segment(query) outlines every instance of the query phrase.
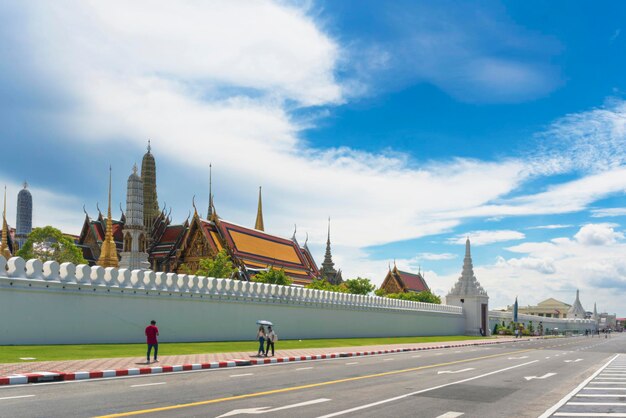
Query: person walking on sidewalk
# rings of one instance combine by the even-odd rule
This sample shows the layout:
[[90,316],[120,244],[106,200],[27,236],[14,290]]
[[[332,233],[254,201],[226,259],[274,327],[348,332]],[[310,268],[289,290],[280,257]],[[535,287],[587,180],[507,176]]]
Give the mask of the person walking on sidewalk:
[[257,338],[259,342],[259,347],[257,356],[259,357],[263,356],[264,352],[264,345],[266,334],[263,326],[262,324],[259,328],[257,335]]
[[145,330],[145,334],[147,338],[147,363],[150,364],[150,355],[153,348],[154,348],[154,362],[158,362],[158,343],[157,336],[159,336],[159,331],[156,325],[156,321],[152,320],[149,326],[147,326]]
[[277,338],[276,334],[273,330],[271,326],[269,326],[268,329],[268,333],[266,337],[267,340],[265,352],[265,356],[267,357],[270,347],[271,345],[272,356],[273,358],[274,354],[275,342]]

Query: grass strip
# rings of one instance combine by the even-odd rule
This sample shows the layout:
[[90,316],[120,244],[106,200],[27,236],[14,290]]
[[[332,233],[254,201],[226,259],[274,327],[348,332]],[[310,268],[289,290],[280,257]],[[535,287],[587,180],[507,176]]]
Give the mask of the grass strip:
[[[140,357],[145,355],[146,344],[142,343],[135,344],[96,344],[74,345],[40,345],[0,346],[0,363],[9,363],[33,361],[76,360],[102,358]],[[296,340],[281,340],[276,343],[277,350],[318,348],[353,347],[375,345],[421,343],[443,342],[465,340],[481,339],[485,337],[453,336],[422,336],[416,337],[368,338],[322,339]],[[231,341],[229,342],[206,342],[172,343],[163,342],[159,344],[159,355],[177,355],[240,352],[256,353],[258,342],[254,341]],[[21,358],[34,358],[34,360],[21,360]]]

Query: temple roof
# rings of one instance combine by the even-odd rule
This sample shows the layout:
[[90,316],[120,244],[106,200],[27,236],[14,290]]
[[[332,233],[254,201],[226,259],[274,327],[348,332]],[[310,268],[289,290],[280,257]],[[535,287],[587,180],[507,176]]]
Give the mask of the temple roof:
[[200,221],[207,236],[211,238],[211,240],[218,249],[222,246],[221,240],[227,246],[232,257],[237,260],[249,270],[259,270],[271,267],[284,269],[286,274],[297,283],[307,283],[316,278],[318,271],[312,256],[306,254],[294,241],[254,229],[221,220],[217,224],[201,219]]
[[402,282],[406,290],[416,292],[426,291],[430,289],[429,288],[423,277],[419,274],[415,274],[402,271],[395,268],[394,269]]

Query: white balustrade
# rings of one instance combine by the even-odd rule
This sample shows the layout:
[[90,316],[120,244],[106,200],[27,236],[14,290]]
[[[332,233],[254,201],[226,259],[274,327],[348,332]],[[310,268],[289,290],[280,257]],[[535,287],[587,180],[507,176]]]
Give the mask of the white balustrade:
[[131,287],[134,289],[143,289],[145,288],[144,279],[144,272],[141,270],[132,270],[131,273]]
[[167,291],[172,292],[176,292],[178,291],[177,282],[177,274],[175,273],[166,273],[166,287]]
[[60,279],[62,283],[76,283],[76,278],[75,274],[76,270],[76,266],[72,263],[66,262],[60,265]]
[[45,280],[50,281],[60,281],[60,267],[58,262],[54,261],[47,261],[43,263],[43,276]]
[[123,289],[127,289],[132,288],[132,278],[131,271],[127,269],[123,268],[118,270],[118,279],[119,287]]
[[7,271],[8,277],[25,277],[25,261],[20,257],[11,257],[8,261]]
[[100,286],[105,285],[104,278],[104,268],[100,266],[93,266],[91,269],[91,273],[89,277],[92,285],[96,285]]
[[43,264],[40,260],[36,259],[31,259],[26,262],[26,277],[30,279],[38,280],[43,279]]
[[86,285],[90,284],[91,268],[90,266],[84,264],[80,264],[76,266],[76,270],[75,275],[77,284]]
[[108,267],[104,269],[104,281],[107,287],[117,287],[119,286],[118,275],[119,270],[116,268],[110,267]]

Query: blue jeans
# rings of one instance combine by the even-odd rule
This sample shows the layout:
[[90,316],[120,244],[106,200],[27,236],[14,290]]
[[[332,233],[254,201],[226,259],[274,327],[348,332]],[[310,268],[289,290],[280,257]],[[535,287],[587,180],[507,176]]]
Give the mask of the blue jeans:
[[259,344],[260,344],[258,352],[260,354],[264,353],[264,344],[265,338],[263,337],[259,337]]
[[158,350],[158,343],[156,344],[148,344],[147,355],[147,359],[149,362],[150,356],[150,354],[152,350],[153,347],[154,349],[154,360],[157,360]]

